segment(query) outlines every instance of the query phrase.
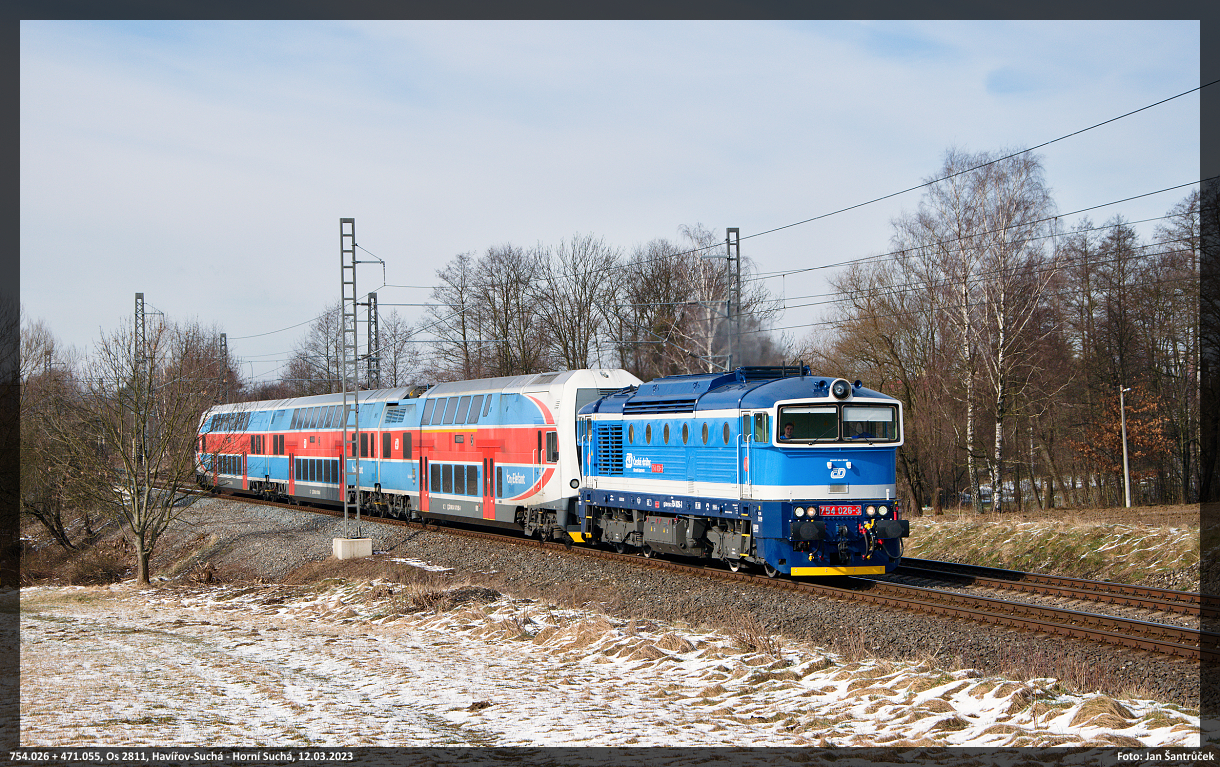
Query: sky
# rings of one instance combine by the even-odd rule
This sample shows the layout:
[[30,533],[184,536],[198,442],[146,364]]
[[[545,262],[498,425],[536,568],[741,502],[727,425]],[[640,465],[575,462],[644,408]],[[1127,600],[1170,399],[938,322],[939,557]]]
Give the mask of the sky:
[[[509,243],[527,247],[593,233],[625,251],[659,237],[680,240],[679,227],[701,224],[723,238],[727,227],[740,228],[741,252],[761,274],[809,270],[888,251],[894,219],[917,208],[919,189],[833,215],[825,215],[917,186],[937,174],[949,149],[993,153],[1037,146],[1200,86],[1198,21],[910,22],[21,22],[21,301],[28,320],[44,320],[62,343],[84,351],[134,313],[134,293],[143,292],[147,311],[219,329],[250,380],[276,378],[313,318],[341,298],[339,218],[355,218],[359,294],[376,291],[381,310],[418,321],[440,268],[455,255]],[[1065,224],[1080,210],[1194,182],[1199,176],[1199,94],[1192,93],[1036,150]],[[774,325],[795,340],[825,327],[829,268],[771,276],[764,284],[788,306]],[[1132,222],[1163,216],[1190,191],[1183,188],[1089,211],[1095,224],[1119,214]],[[1136,226],[1150,237],[1154,222]]]

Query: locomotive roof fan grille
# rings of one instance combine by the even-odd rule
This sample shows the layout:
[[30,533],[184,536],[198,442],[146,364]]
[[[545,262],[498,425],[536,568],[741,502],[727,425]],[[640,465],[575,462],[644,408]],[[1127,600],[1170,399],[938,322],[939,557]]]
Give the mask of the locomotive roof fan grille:
[[837,399],[845,399],[851,394],[851,385],[844,379],[836,379],[831,386],[831,394]]

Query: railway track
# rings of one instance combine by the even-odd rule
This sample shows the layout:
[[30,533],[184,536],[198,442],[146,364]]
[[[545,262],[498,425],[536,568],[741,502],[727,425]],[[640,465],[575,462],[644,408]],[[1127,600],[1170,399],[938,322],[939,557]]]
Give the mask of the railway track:
[[[746,572],[614,552],[457,527],[365,516],[364,520],[418,529],[435,530],[461,536],[533,547],[672,571],[696,576],[870,604],[1098,642],[1193,660],[1220,661],[1220,634],[1185,627],[1013,601],[957,593],[940,589],[892,583],[879,579],[844,577],[823,583],[799,582]],[[1147,591],[1175,595],[1158,604],[1174,604],[1179,613],[1192,596],[1198,598],[1194,609],[1205,618],[1215,609],[1214,599],[1190,593],[1056,577],[964,565],[913,560],[912,570],[979,580],[992,580],[1006,587],[1021,583],[1047,589],[1076,590],[1077,595],[1103,596],[1105,600],[1124,598],[1149,602],[1158,598]],[[238,497],[245,502],[342,517],[342,511]]]
[[1189,592],[1017,571],[991,567],[927,560],[904,558],[895,574],[935,579],[947,579],[971,585],[1018,591],[1035,594],[1086,600],[1121,606],[1162,611],[1203,618],[1220,618],[1220,598]]

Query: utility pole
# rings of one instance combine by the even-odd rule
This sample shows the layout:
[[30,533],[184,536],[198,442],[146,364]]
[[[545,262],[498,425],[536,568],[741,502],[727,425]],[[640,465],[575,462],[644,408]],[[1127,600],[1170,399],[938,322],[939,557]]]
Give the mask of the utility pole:
[[1118,386],[1120,397],[1120,415],[1123,445],[1123,460],[1125,495],[1125,504],[1127,508],[1131,507],[1130,473],[1129,472],[1127,437],[1125,419],[1125,407],[1124,392],[1132,390],[1129,388],[1124,388],[1121,384]]

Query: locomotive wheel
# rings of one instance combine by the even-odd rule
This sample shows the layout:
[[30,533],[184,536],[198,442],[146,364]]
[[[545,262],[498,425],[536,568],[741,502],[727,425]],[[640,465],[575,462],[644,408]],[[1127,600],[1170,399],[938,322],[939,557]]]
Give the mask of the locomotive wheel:
[[626,545],[621,542],[618,542],[613,544],[614,551],[619,554],[623,554],[626,553],[627,549]]
[[736,573],[743,569],[743,562],[737,558],[733,560],[728,560],[728,566],[730,571]]
[[767,562],[764,566],[764,574],[769,578],[773,578],[778,577],[779,571]]
[[648,546],[646,545],[641,549],[640,554],[645,558],[651,558],[654,554],[653,550]]

